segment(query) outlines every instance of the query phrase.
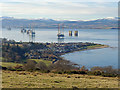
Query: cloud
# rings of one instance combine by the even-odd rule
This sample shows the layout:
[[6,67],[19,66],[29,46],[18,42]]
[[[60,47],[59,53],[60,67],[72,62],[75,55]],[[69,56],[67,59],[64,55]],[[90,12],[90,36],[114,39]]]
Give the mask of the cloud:
[[[59,0],[61,1],[57,0],[44,0],[46,2],[69,2],[67,1],[72,2],[119,2],[119,0]],[[43,0],[34,0],[35,1],[31,0],[1,0],[1,2],[43,2]]]
[[[25,18],[37,18],[41,17],[45,18],[60,19],[83,19],[99,17],[103,16],[106,17],[117,16],[117,6],[113,7],[111,7],[112,3],[106,3],[108,4],[102,3],[85,3],[69,2],[39,2],[40,3],[33,2],[35,3],[17,2],[12,3],[8,2],[10,3],[1,3],[2,7],[2,12],[3,16],[11,16]],[[12,0],[15,1],[17,0]]]

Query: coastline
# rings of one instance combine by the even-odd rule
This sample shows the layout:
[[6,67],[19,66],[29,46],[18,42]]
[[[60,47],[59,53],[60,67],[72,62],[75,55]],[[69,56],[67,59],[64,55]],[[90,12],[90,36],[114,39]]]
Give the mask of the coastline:
[[99,49],[111,47],[108,45],[104,45],[102,46],[96,47],[98,46],[91,48],[86,49],[88,50],[95,49]]
[[[21,42],[9,41],[5,39],[3,41],[3,46],[6,47],[2,50],[4,51],[4,56],[7,55],[9,51],[12,51],[13,53],[18,53],[17,55],[19,56],[17,57],[21,57],[21,58],[18,59],[20,60],[16,59],[17,62],[21,62],[22,60],[21,61],[22,57],[23,57],[25,57],[22,59],[24,59],[23,62],[25,62],[29,59],[41,59],[51,61],[52,63],[56,63],[54,62],[61,60],[66,60],[60,56],[67,54],[68,53],[72,53],[77,51],[81,51],[94,49],[98,49],[110,47],[107,45],[100,44],[88,42],[77,42],[61,43],[41,43],[25,42]],[[22,54],[20,54],[19,55],[19,50],[21,50]],[[10,54],[9,56],[11,56],[11,53],[8,54]],[[8,49],[5,48],[9,47]],[[16,57],[15,55],[13,58]],[[15,61],[16,60],[12,61],[15,62]],[[15,49],[10,49],[13,48]],[[13,50],[16,49],[15,51]],[[4,58],[6,57],[2,57]],[[10,58],[12,57],[8,57]],[[9,63],[9,60],[8,61]]]
[[107,45],[103,45],[101,46],[95,46],[91,48],[92,47],[90,47],[86,49],[78,50],[66,53],[60,55],[60,56],[70,53],[81,51],[91,50],[98,49],[107,48],[111,46]]
[[74,53],[81,52],[82,51],[93,50],[98,49],[111,48],[109,45],[102,45],[100,46],[95,46],[91,48],[92,47],[90,47],[86,49],[75,51],[64,54],[63,53],[60,57],[64,59],[65,60],[69,61],[75,64],[79,64],[77,65],[81,64],[80,65],[83,63],[78,63],[73,60],[75,59],[71,60],[70,58],[68,59],[67,57],[66,59],[64,55],[70,56],[68,55],[71,54],[69,55],[74,57]]
[[[65,60],[69,61],[71,61],[66,59],[61,55],[65,55],[71,53],[82,51],[91,50],[98,49],[109,48],[110,46],[109,45],[105,45],[99,44],[100,46],[89,47],[89,45],[87,49],[78,50],[66,53],[62,53],[59,57],[60,57]],[[58,60],[53,63],[56,63],[58,61],[60,60]],[[73,61],[73,63],[74,63],[74,62]]]

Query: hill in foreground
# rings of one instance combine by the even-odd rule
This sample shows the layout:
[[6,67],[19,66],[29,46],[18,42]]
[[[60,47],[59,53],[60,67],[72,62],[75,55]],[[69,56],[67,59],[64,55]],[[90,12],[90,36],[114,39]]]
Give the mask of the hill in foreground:
[[118,88],[118,78],[116,77],[106,77],[96,76],[88,75],[72,74],[62,74],[46,73],[41,73],[36,71],[36,72],[19,71],[3,71],[2,74],[3,77],[1,78],[3,79],[2,84],[3,88]]

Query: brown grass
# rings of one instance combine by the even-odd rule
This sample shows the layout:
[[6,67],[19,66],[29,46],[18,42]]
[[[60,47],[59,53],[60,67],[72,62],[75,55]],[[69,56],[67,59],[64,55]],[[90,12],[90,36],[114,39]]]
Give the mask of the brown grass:
[[2,81],[3,79],[2,84],[3,88],[70,88],[74,87],[83,88],[118,88],[118,78],[108,77],[94,76],[84,75],[72,74],[74,75],[60,74],[46,73],[34,72],[18,71],[3,71],[2,76]]

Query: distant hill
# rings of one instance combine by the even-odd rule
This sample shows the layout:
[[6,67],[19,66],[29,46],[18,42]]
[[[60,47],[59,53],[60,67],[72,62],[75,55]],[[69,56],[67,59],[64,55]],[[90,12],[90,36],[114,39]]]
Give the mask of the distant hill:
[[80,20],[76,21],[69,21],[67,20],[59,21],[51,19],[19,19],[12,17],[0,17],[0,23],[2,20],[2,26],[3,28],[12,27],[17,28],[24,27],[28,27],[43,28],[57,28],[58,26],[58,24],[60,24],[64,23],[64,27],[67,28],[71,28],[78,29],[76,28],[85,29],[114,29],[118,28],[118,21],[117,17],[113,18],[106,18],[94,20],[86,21],[78,21]]

